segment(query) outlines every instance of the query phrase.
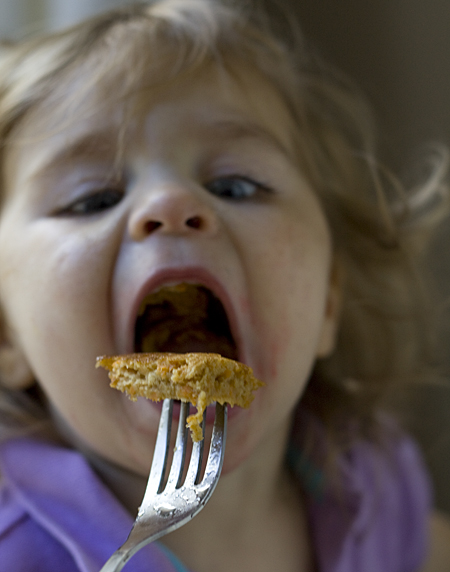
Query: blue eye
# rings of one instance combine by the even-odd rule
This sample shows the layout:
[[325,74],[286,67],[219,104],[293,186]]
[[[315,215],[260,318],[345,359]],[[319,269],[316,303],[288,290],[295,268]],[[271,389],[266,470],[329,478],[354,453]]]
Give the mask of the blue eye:
[[218,197],[230,199],[241,200],[252,198],[260,191],[270,191],[267,187],[248,178],[239,176],[229,176],[227,177],[219,178],[209,182],[204,186],[207,190]]
[[106,189],[102,190],[96,191],[83,196],[57,212],[58,216],[83,216],[96,214],[113,207],[121,201],[124,195],[123,190],[113,189]]

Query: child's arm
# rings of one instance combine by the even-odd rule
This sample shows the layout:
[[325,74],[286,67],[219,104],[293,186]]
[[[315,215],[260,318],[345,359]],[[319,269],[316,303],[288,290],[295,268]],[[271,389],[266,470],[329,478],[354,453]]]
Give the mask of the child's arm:
[[450,569],[450,521],[449,517],[440,513],[434,513],[431,519],[430,528],[431,541],[430,554],[427,562],[421,572],[448,572]]

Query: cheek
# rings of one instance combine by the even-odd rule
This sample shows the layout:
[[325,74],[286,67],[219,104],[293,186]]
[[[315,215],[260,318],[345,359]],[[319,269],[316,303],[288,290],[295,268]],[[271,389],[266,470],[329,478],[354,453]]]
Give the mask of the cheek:
[[[38,313],[41,310],[47,311],[71,301],[78,296],[89,293],[88,282],[95,289],[95,283],[91,279],[96,277],[92,271],[93,263],[86,254],[90,251],[95,256],[88,244],[74,237],[63,237],[37,231],[31,234],[28,240],[17,241],[14,247],[10,252],[8,258],[8,277],[3,282],[6,295],[9,300],[19,299],[23,303],[32,305]],[[71,308],[64,307],[65,311]]]
[[108,265],[101,239],[94,241],[87,235],[56,232],[58,225],[34,223],[25,233],[19,233],[11,243],[11,247],[1,249],[0,263],[7,271],[1,282],[1,299],[11,326],[17,331],[20,343],[31,362],[38,366],[48,361],[55,360],[55,356],[63,356],[68,359],[84,348],[90,339],[95,340],[96,336],[104,344],[109,334],[107,315],[108,295]]
[[322,325],[327,294],[329,268],[331,252],[329,237],[325,225],[310,225],[305,221],[303,225],[300,217],[294,221],[289,221],[289,217],[285,217],[278,225],[273,219],[270,232],[266,233],[265,238],[255,245],[251,258],[253,265],[252,301],[253,307],[252,315],[256,317],[254,327],[258,334],[258,341],[266,350],[263,355],[261,367],[267,379],[275,379],[288,369],[293,372],[297,366],[299,375],[307,376],[316,354],[316,348]]

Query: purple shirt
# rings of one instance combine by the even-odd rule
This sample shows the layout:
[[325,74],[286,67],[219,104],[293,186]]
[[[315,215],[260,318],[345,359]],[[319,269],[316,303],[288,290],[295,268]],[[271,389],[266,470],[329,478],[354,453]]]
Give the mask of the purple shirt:
[[[97,572],[113,552],[125,541],[134,521],[98,478],[82,456],[75,451],[24,438],[9,441],[0,445],[0,463],[2,478],[0,493],[0,570],[7,572]],[[396,440],[389,453],[367,442],[360,441],[340,459],[341,485],[340,490],[317,486],[321,475],[297,459],[298,468],[304,475],[308,472],[316,489],[309,501],[309,517],[319,572],[416,572],[423,560],[426,549],[426,525],[430,504],[429,485],[419,454],[410,440],[403,437]],[[176,557],[160,544],[152,543],[135,555],[126,566],[130,572],[180,572],[186,570]]]

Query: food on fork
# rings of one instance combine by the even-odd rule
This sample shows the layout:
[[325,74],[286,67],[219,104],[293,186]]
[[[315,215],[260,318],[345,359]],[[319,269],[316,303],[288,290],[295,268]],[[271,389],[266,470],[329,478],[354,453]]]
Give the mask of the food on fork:
[[264,384],[255,378],[250,367],[215,353],[185,353],[153,352],[111,356],[102,356],[97,359],[96,367],[103,367],[108,370],[112,386],[127,394],[134,401],[139,395],[155,401],[167,398],[190,402],[196,406],[197,413],[188,417],[187,424],[191,430],[193,441],[202,440],[202,430],[200,426],[204,411],[209,404],[215,402],[248,408],[254,397],[253,392]]

